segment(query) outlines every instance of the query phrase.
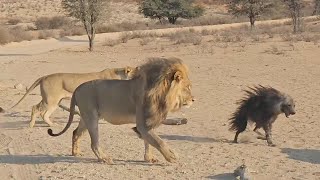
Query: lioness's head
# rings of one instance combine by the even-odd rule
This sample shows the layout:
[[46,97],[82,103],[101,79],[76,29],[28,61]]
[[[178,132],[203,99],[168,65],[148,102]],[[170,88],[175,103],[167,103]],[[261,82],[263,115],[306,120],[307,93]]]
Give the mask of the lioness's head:
[[284,97],[284,98],[281,105],[281,111],[284,113],[287,118],[291,115],[294,115],[296,113],[295,110],[295,105],[294,101],[290,96],[285,94]]
[[170,111],[175,111],[182,107],[187,107],[187,108],[191,106],[195,100],[193,96],[192,97],[191,89],[192,85],[191,82],[188,77],[187,72],[186,72],[179,70],[174,73],[170,86],[170,87],[166,101],[170,103]]
[[135,74],[138,68],[128,66],[124,68],[120,68],[116,70],[116,74],[123,80],[127,80],[132,78]]

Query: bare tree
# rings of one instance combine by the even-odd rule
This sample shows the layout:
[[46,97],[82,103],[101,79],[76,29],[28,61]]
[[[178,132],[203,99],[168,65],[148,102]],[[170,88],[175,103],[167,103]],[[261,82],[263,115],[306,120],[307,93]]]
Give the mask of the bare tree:
[[88,36],[89,42],[89,50],[93,52],[93,42],[94,44],[96,26],[97,22],[103,19],[103,18],[106,14],[105,13],[108,6],[108,0],[62,0],[62,6],[66,11],[68,15],[75,18],[79,20],[83,23],[85,29]]
[[294,33],[300,32],[302,29],[301,11],[302,7],[303,9],[303,4],[301,0],[284,0],[284,2],[287,6],[289,10],[290,15],[292,20],[293,30]]
[[248,17],[250,21],[251,27],[252,28],[254,27],[255,23],[255,22],[260,15],[267,12],[268,11],[273,7],[273,5],[272,1],[268,0],[231,0],[228,6],[229,10],[229,12],[233,14],[235,16],[239,16],[244,15]]
[[320,0],[314,0],[315,7],[314,8],[313,15],[320,15]]

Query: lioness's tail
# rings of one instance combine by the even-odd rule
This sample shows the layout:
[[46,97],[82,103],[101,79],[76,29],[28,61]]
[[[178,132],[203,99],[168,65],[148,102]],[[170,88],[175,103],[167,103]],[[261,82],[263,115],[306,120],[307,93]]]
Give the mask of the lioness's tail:
[[230,123],[230,127],[229,130],[232,131],[242,132],[246,129],[248,118],[248,110],[246,104],[241,104],[236,111],[236,112],[233,113],[231,118],[229,119]]
[[66,126],[65,127],[61,132],[57,134],[53,134],[52,129],[48,129],[48,134],[51,136],[58,136],[62,134],[67,131],[70,126],[71,126],[75,112],[76,101],[75,97],[75,93],[73,93],[71,100],[70,106],[70,110],[69,119]]
[[18,105],[33,89],[39,85],[42,79],[46,77],[47,76],[43,76],[43,77],[38,78],[31,86],[24,95],[15,105],[10,108],[11,109]]

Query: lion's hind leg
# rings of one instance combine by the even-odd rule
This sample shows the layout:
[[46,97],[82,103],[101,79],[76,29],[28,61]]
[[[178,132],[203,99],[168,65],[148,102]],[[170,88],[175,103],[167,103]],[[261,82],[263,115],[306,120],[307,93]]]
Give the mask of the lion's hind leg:
[[99,136],[98,121],[99,119],[98,112],[94,111],[86,112],[91,114],[82,113],[80,109],[80,111],[82,116],[82,119],[85,123],[89,132],[91,140],[91,146],[92,150],[97,157],[99,162],[104,162],[108,164],[114,164],[114,163],[111,157],[105,154],[102,150],[99,145]]
[[78,126],[73,132],[72,141],[72,155],[75,156],[80,156],[82,155],[79,148],[79,144],[81,136],[86,132],[87,132],[87,126],[86,128],[85,124],[81,118]]

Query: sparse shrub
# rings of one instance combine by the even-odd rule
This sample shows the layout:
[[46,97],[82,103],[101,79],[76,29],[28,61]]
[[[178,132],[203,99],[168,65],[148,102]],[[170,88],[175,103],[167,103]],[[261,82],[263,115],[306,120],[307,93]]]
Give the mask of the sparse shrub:
[[25,40],[31,41],[30,40],[34,39],[31,33],[26,31],[20,27],[15,27],[11,29],[10,28],[10,33],[12,37],[12,41],[17,42],[19,42]]
[[44,31],[40,31],[38,37],[38,39],[48,39],[52,37],[54,37],[54,33],[50,30],[42,30]]
[[313,15],[319,15],[320,13],[320,0],[314,0],[314,8]]
[[0,44],[5,44],[10,42],[11,40],[11,36],[8,29],[1,27],[0,28]]
[[15,25],[21,22],[21,20],[16,18],[12,18],[8,20],[8,24],[13,25]]
[[251,28],[254,27],[256,19],[263,13],[264,13],[271,9],[273,6],[272,2],[269,0],[231,0],[231,1],[228,7],[229,8],[229,12],[233,14],[235,16],[239,16],[244,15],[248,17],[250,21],[251,27]]
[[38,30],[50,29],[50,27],[49,18],[47,17],[42,17],[38,18],[35,22],[35,26],[36,26]]
[[148,44],[153,41],[154,41],[154,38],[146,37],[144,38],[142,38],[139,42],[141,46],[147,45]]
[[265,51],[267,53],[278,55],[284,55],[285,54],[284,51],[280,50],[279,48],[274,45],[272,45],[271,48]]
[[103,42],[103,46],[108,46],[112,47],[121,43],[122,42],[118,39],[114,40],[115,39],[106,39],[104,43]]
[[64,27],[62,31],[60,31],[60,35],[61,37],[68,36],[75,36],[82,35],[86,34],[83,28],[78,26],[75,26],[71,27]]
[[302,30],[302,22],[301,15],[302,17],[301,10],[303,8],[303,4],[301,0],[284,0],[284,1],[287,6],[289,10],[292,21],[293,31],[294,33],[301,32]]
[[140,8],[140,12],[146,17],[148,17],[152,19],[158,19],[162,23],[164,18],[168,19],[169,23],[174,24],[176,24],[178,18],[182,18],[189,19],[201,16],[204,12],[204,8],[197,6],[193,5],[194,0],[169,0],[171,1],[165,0],[143,0],[139,8]]
[[35,26],[36,26],[38,30],[53,29],[57,29],[69,24],[70,22],[66,17],[62,16],[56,16],[51,18],[47,17],[42,17],[38,18],[35,22]]
[[198,45],[201,44],[202,40],[202,37],[200,33],[195,33],[188,31],[178,31],[178,32],[171,34],[169,37],[170,40],[175,42],[175,44],[190,43],[194,45]]
[[74,0],[62,0],[61,2],[63,9],[67,11],[68,16],[73,17],[82,22],[83,25],[88,37],[89,43],[89,51],[93,51],[94,41],[96,32],[96,28],[99,21],[103,20],[106,17],[108,10],[109,1],[103,0],[80,0],[82,1]]
[[120,38],[120,42],[125,43],[127,43],[130,39],[134,39],[132,37],[132,33],[127,32],[123,32],[120,36],[119,40]]
[[69,19],[67,17],[61,16],[55,16],[51,18],[49,22],[50,24],[50,29],[57,29],[63,27],[65,25],[70,23]]

